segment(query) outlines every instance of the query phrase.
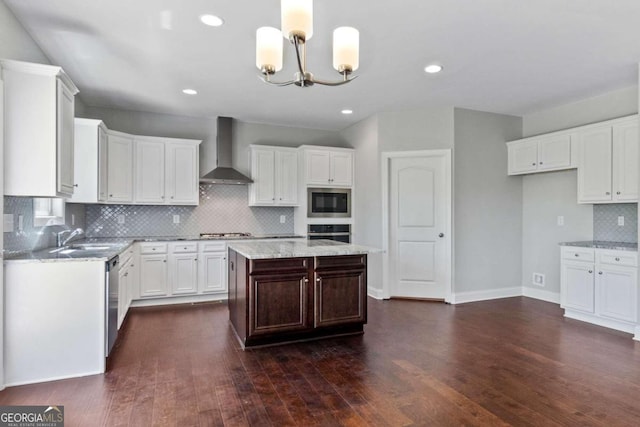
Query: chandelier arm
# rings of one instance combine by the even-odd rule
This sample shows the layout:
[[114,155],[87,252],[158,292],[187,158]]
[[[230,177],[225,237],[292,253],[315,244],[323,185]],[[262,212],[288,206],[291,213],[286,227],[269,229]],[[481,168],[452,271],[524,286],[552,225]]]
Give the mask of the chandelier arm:
[[287,86],[295,83],[295,80],[292,80],[284,82],[271,81],[268,77],[262,76],[257,76],[259,79],[265,83],[275,86]]
[[[306,52],[304,52],[301,56],[300,49],[300,45],[299,41],[300,41],[298,36],[293,36],[293,41],[296,53],[297,62],[300,74],[304,74],[305,73],[306,61]],[[302,43],[302,49],[306,49],[306,45],[304,41]],[[303,62],[305,62],[304,66],[303,67]]]
[[314,78],[314,83],[317,84],[328,86],[340,86],[349,83],[358,77],[359,76],[353,76],[349,78],[345,78],[345,80],[336,82],[332,82],[328,81],[320,80]]

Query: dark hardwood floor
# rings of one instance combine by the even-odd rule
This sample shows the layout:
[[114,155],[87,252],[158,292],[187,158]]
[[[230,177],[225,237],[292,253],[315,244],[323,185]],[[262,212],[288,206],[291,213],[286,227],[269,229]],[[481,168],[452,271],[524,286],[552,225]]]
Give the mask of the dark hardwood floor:
[[563,318],[559,306],[527,298],[513,298],[454,306],[429,302],[369,300],[369,319],[364,335],[246,351],[242,352],[228,325],[228,310],[223,303],[169,308],[138,309],[130,312],[124,335],[113,355],[112,369],[104,375],[11,388],[0,392],[0,405],[21,404],[64,404],[67,426],[175,425],[179,426],[294,425],[400,426],[405,425],[624,426],[640,426],[640,344],[629,335]]

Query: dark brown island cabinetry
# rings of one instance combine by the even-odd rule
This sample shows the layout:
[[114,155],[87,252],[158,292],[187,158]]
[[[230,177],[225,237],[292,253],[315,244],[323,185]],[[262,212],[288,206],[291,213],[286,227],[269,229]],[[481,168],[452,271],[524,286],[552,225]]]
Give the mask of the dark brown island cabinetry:
[[353,255],[286,258],[249,259],[229,248],[229,306],[231,323],[243,347],[257,346],[351,334],[361,334],[367,318],[366,283],[366,255]]

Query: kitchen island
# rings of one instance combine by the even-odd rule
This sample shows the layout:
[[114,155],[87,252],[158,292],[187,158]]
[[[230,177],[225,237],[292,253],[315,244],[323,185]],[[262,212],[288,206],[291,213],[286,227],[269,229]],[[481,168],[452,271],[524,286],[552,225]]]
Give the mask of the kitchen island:
[[367,281],[366,276],[367,254],[377,250],[371,248],[327,240],[305,240],[281,242],[234,242],[229,244],[228,278],[230,322],[243,348],[330,337],[363,333],[367,317]]

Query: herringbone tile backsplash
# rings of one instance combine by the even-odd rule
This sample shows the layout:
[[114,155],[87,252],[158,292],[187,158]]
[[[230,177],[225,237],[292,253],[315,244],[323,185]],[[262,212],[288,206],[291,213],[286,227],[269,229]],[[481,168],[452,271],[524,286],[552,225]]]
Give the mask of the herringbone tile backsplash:
[[[626,203],[622,204],[608,204],[594,205],[593,216],[593,222],[594,240],[637,243],[638,234],[638,222],[637,203]],[[618,226],[618,216],[624,216],[624,226]]]

